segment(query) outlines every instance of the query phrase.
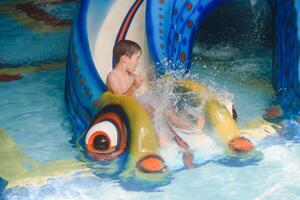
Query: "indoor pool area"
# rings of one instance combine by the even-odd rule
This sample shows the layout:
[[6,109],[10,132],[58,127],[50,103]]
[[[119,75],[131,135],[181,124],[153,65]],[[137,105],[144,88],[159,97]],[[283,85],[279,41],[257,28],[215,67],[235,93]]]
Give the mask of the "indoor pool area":
[[[300,106],[299,39],[300,3],[290,0],[193,0],[189,1],[163,0],[113,0],[109,1],[87,0],[1,0],[0,8],[0,200],[59,200],[104,199],[121,200],[136,199],[151,200],[155,199],[178,200],[184,199],[215,200],[300,200]],[[139,98],[111,94],[105,84],[107,74],[113,67],[112,48],[117,42],[125,39],[136,41],[142,46],[141,66],[145,68],[150,86],[143,96]],[[177,112],[192,122],[197,114],[206,119],[202,133],[189,132],[179,128],[175,128],[166,121],[164,113],[171,103]],[[100,129],[105,122],[112,124],[115,135],[109,139],[111,145],[117,137],[116,151],[100,151],[93,140],[95,152],[90,150],[88,137],[96,129],[95,133],[109,131],[112,127]],[[250,150],[232,149],[231,145],[236,136],[250,142]],[[155,110],[152,117],[148,116],[139,99],[151,103]],[[165,145],[158,138],[172,133],[170,144]],[[184,99],[182,105],[177,106],[178,94]],[[198,105],[193,105],[195,96]]]

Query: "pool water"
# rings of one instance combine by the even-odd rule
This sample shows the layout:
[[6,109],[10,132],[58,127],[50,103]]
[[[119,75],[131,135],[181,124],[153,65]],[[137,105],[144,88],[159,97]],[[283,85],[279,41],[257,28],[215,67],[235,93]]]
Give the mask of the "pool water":
[[[191,199],[258,200],[269,199],[273,200],[300,199],[300,167],[299,126],[291,122],[285,122],[286,126],[279,135],[276,134],[256,143],[258,149],[263,155],[261,160],[241,166],[221,162],[213,157],[194,169],[177,170],[182,164],[181,158],[173,157],[170,162],[174,161],[172,168],[174,172],[170,184],[147,191],[129,189],[120,183],[118,179],[98,177],[93,174],[85,162],[80,161],[78,153],[74,148],[72,142],[72,126],[68,120],[64,99],[65,58],[69,33],[69,27],[48,29],[42,33],[22,25],[20,22],[0,12],[0,22],[6,25],[0,27],[0,48],[1,64],[0,73],[21,74],[22,79],[9,82],[0,82],[0,177],[0,199],[129,199]],[[207,44],[196,43],[193,50],[194,54],[194,60],[189,77],[199,81],[210,87],[216,96],[230,98],[237,106],[239,127],[248,128],[248,124],[262,120],[266,108],[270,106],[276,98],[271,85],[271,50],[267,47],[259,47],[246,45],[238,46],[228,43],[220,43],[212,46]],[[67,4],[65,8],[55,5],[58,8],[70,13],[63,18],[68,18],[74,10],[74,4]],[[58,11],[53,7],[48,9],[54,14]],[[3,190],[7,180],[9,185]]]

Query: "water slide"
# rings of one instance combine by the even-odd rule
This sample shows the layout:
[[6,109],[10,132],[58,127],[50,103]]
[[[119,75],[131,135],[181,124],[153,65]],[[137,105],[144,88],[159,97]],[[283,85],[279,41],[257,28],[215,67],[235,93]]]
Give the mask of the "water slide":
[[[157,174],[164,171],[165,167],[157,151],[158,146],[151,123],[145,112],[139,103],[131,97],[117,96],[108,92],[105,83],[107,74],[112,68],[112,48],[116,42],[125,39],[130,39],[139,43],[143,49],[143,54],[141,66],[146,67],[140,71],[147,71],[147,67],[155,63],[157,75],[164,75],[168,69],[181,71],[185,73],[189,72],[191,64],[193,43],[196,32],[201,29],[201,24],[207,15],[219,6],[230,0],[191,0],[187,1],[165,0],[139,0],[125,1],[121,0],[105,1],[88,0],[80,2],[77,14],[74,19],[68,54],[66,78],[66,100],[70,118],[75,128],[75,138],[79,138],[77,143],[90,147],[89,155],[97,160],[114,159],[126,151],[132,155],[127,163],[127,168],[135,172],[137,164],[139,171],[145,172],[153,172]],[[293,116],[297,121],[300,107],[299,80],[300,82],[298,53],[299,53],[298,40],[300,36],[297,29],[299,17],[300,3],[290,0],[268,0],[275,23],[274,27],[273,60],[273,85],[278,94],[278,98],[286,116]],[[206,106],[211,120],[215,122],[216,130],[225,143],[230,142],[238,131],[236,125],[230,120],[226,111],[217,113],[225,107],[212,98]],[[94,136],[90,131],[100,128],[103,132],[103,123],[110,124],[105,129],[113,134],[112,138],[116,138],[121,132],[121,142],[111,156],[99,156],[99,152],[89,141],[93,141],[98,135]],[[231,128],[228,132],[224,126],[218,127],[218,114],[225,112]],[[185,88],[197,90],[198,86],[186,82]],[[130,137],[130,145],[126,146],[127,142],[122,141],[127,133]],[[223,134],[230,134],[229,140]],[[125,124],[125,128],[121,124]]]
[[[175,62],[179,62],[179,66],[182,66],[187,72],[190,68],[194,35],[201,28],[201,24],[207,14],[214,11],[219,5],[231,1],[221,0],[207,0],[203,1],[199,0],[191,1],[169,1],[147,1],[146,22],[147,20],[147,33],[150,50],[154,62],[161,62],[166,57]],[[287,0],[268,0],[273,15],[274,25],[273,63],[273,86],[278,93],[278,97],[281,105],[287,116],[295,115],[293,117],[298,118],[300,107],[300,99],[299,83],[300,79],[299,66],[299,38],[300,34],[298,28],[300,18],[299,14],[300,2]],[[163,73],[166,67],[162,64],[157,70]]]

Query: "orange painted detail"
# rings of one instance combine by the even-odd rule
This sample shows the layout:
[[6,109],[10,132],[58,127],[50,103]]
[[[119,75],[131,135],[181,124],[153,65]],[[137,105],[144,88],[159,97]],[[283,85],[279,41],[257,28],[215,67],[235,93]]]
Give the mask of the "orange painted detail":
[[[91,137],[89,139],[87,144],[86,145],[87,150],[92,153],[106,153],[114,151],[116,148],[115,146],[111,146],[111,142],[110,138],[106,133],[101,131],[96,131],[98,132],[93,133]],[[93,145],[94,145],[94,141],[97,136],[104,136],[108,139],[109,143],[109,148],[105,150],[99,150],[95,149]]]
[[103,114],[102,114],[95,119],[94,124],[108,119],[112,119],[115,123],[116,122],[119,127],[123,127],[122,125],[122,121],[120,117],[120,116],[113,112],[108,112]]
[[192,4],[190,3],[189,2],[186,6],[187,10],[191,10],[192,8]]
[[94,106],[99,106],[100,104],[100,100],[98,99],[96,99],[93,103]]
[[82,78],[84,79],[82,79],[80,84],[83,85],[86,83],[86,79]]
[[162,44],[160,44],[160,48],[163,49],[164,47],[164,45]]
[[243,137],[238,137],[240,138],[236,138],[232,140],[229,144],[229,148],[234,151],[237,152],[248,152],[254,150],[254,147],[250,140],[247,139]]
[[90,93],[90,89],[88,88],[85,90],[86,94],[89,94]]
[[183,63],[186,59],[186,56],[184,52],[183,51],[180,55],[180,58]]
[[299,118],[295,121],[298,121],[296,122],[300,124],[300,118]]
[[100,161],[105,161],[114,159],[118,156],[114,156],[113,154],[107,154],[101,153],[103,154],[98,153],[94,153],[90,152],[87,151],[87,153],[89,156],[90,157],[95,160]]
[[[113,121],[119,131],[120,134],[118,140],[120,141],[118,147],[111,147],[110,151],[101,152],[99,151],[93,151],[93,149],[90,149],[89,144],[86,144],[86,148],[88,149],[88,154],[93,158],[100,161],[106,160],[110,160],[116,158],[125,151],[126,147],[126,131],[120,116],[113,112],[108,112],[103,114],[102,114],[96,118],[92,125],[94,125],[100,122],[108,120]],[[103,132],[101,133],[94,133],[96,134],[94,138],[98,136],[99,134],[103,134]]]
[[0,82],[9,82],[19,80],[23,78],[22,76],[18,74],[17,75],[13,75],[4,74],[0,75]]
[[189,21],[188,22],[188,27],[191,28],[192,28],[193,24],[193,21],[191,20]]
[[162,28],[161,30],[160,28],[159,31],[162,35],[163,31]]
[[139,169],[143,172],[149,173],[153,173],[162,172],[162,171],[165,167],[164,161],[158,156],[154,155],[155,156],[148,156],[139,161],[137,165]]
[[163,4],[164,2],[164,0],[160,0],[160,3]]
[[282,108],[281,110],[280,106],[273,106],[273,107],[266,109],[266,115],[270,117],[279,117],[283,115]]
[[108,120],[113,121],[120,134],[118,140],[119,140],[118,144],[119,143],[118,147],[111,147],[109,144],[110,148],[109,149],[104,151],[100,150],[96,150],[92,145],[94,141],[95,138],[100,135],[106,135],[107,138],[109,138],[106,133],[102,132],[103,131],[95,132],[89,139],[88,144],[85,144],[88,151],[89,156],[90,156],[96,160],[102,161],[105,160],[110,160],[116,158],[125,151],[126,147],[126,131],[121,119],[120,116],[113,112],[107,112],[97,117],[93,124],[94,125],[100,122]]
[[137,0],[133,8],[128,15],[120,33],[117,41],[119,42],[120,41],[124,39],[124,36],[127,29],[133,16],[136,11],[138,7],[142,2],[142,0],[138,0],[138,2]]
[[162,19],[164,18],[163,15],[159,15],[159,18]]

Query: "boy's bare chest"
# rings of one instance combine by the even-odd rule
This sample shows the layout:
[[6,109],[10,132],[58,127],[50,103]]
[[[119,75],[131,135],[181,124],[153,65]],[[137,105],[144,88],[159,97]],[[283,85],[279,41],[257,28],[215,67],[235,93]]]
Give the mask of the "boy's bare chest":
[[134,79],[132,76],[125,75],[127,76],[119,76],[118,78],[119,80],[119,84],[121,88],[122,92],[126,92],[130,87],[133,83]]

